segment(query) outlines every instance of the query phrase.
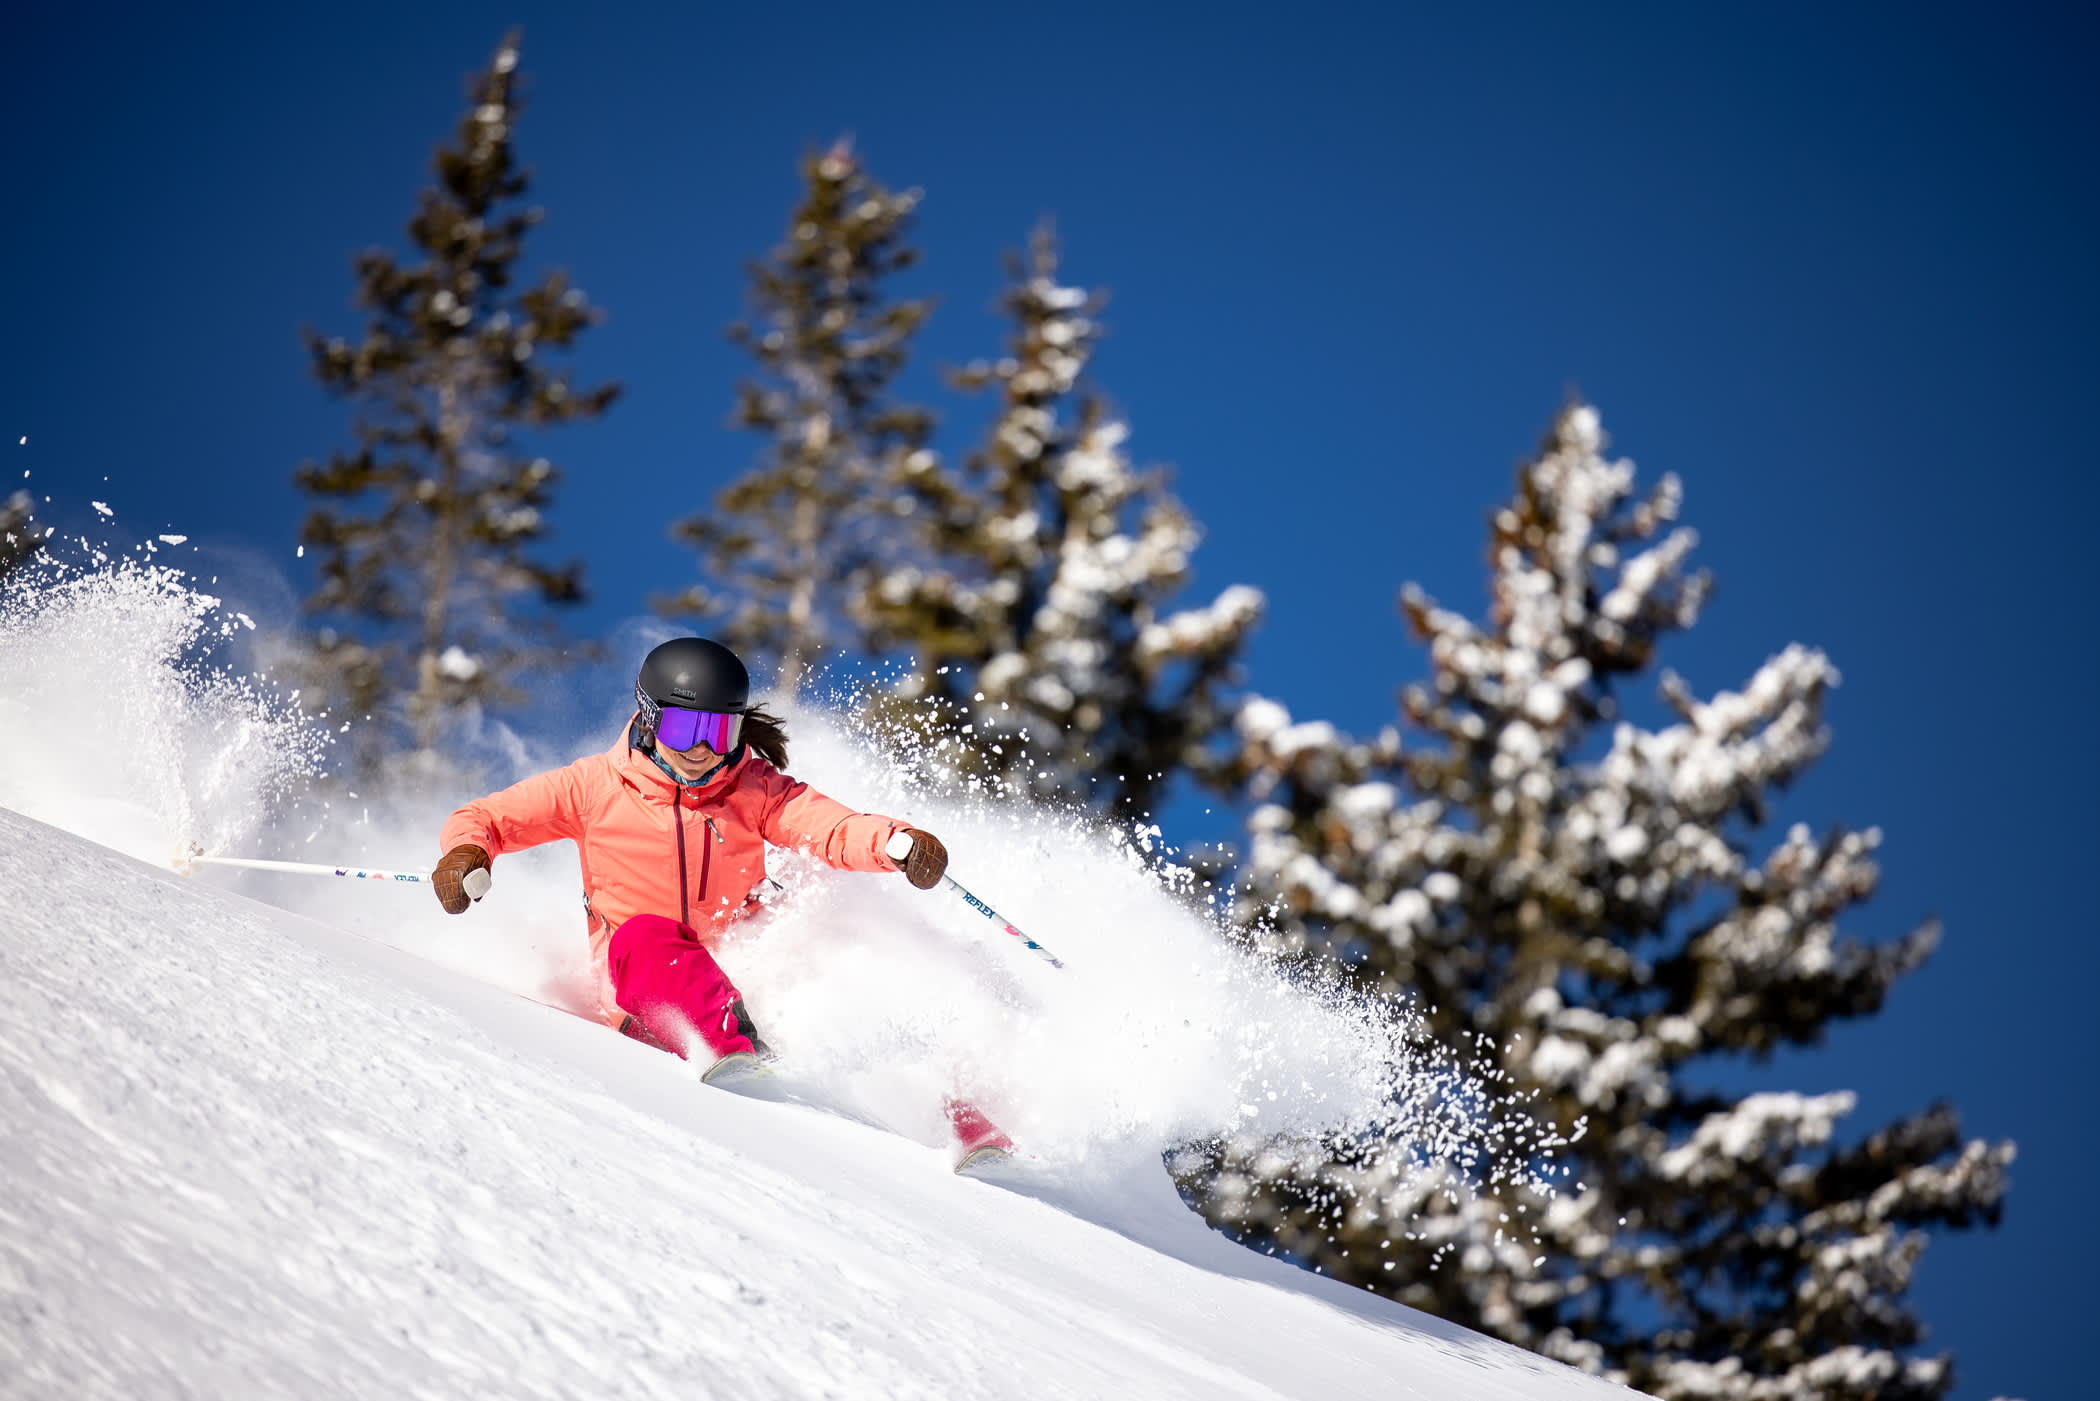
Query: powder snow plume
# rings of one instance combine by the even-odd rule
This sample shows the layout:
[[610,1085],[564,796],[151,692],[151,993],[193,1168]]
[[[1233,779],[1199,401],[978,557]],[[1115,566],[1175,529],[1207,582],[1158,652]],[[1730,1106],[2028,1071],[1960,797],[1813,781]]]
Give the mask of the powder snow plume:
[[[793,1082],[830,1107],[936,1145],[948,1094],[974,1097],[1019,1139],[1077,1210],[1117,1221],[1156,1201],[1163,1151],[1232,1133],[1301,1142],[1377,1135],[1396,1161],[1485,1181],[1551,1155],[1549,1136],[1512,1151],[1488,1140],[1487,1090],[1427,1043],[1406,1011],[1290,980],[1236,942],[1162,880],[1157,831],[1111,832],[1084,817],[926,783],[919,756],[870,737],[831,709],[774,701],[789,716],[793,773],[851,806],[896,816],[944,838],[955,878],[1064,960],[1062,971],[1043,963],[948,891],[918,892],[899,879],[829,871],[779,852],[769,909],[731,934],[719,953]],[[236,675],[220,656],[252,623],[170,567],[90,549],[84,557],[23,570],[0,591],[0,804],[166,868],[191,852],[428,870],[444,816],[466,799],[609,745],[627,720],[633,662],[668,633],[661,623],[629,623],[613,641],[608,666],[572,677],[527,712],[558,737],[471,719],[451,747],[476,762],[478,778],[409,769],[381,788],[322,773],[332,735],[265,679]],[[446,917],[424,889],[199,867],[194,876],[416,953],[482,980],[586,1016],[594,1009],[574,847],[559,843],[500,859],[492,894],[463,918]]]
[[293,703],[268,685],[213,663],[214,645],[254,625],[219,599],[194,588],[183,571],[140,557],[116,556],[91,548],[79,562],[40,555],[8,579],[0,599],[0,805],[165,867],[193,846],[235,848],[256,838],[269,812],[302,791],[321,766],[329,736],[299,719]]
[[940,835],[951,853],[950,874],[1064,962],[1054,969],[949,891],[920,892],[898,881],[843,879],[790,859],[778,874],[786,890],[766,923],[724,949],[777,1046],[885,1119],[913,1114],[925,1135],[937,1133],[940,1097],[951,1089],[981,1100],[1038,1157],[1079,1175],[1114,1175],[1140,1159],[1156,1175],[1159,1153],[1180,1142],[1230,1131],[1312,1137],[1381,1125],[1406,1134],[1414,1151],[1439,1158],[1464,1152],[1473,1125],[1453,1110],[1460,1077],[1416,1040],[1413,1021],[1334,990],[1297,987],[1223,935],[1161,880],[1156,831],[1108,832],[1087,819],[988,795],[929,791],[909,759],[821,710],[789,708],[795,773],[852,805],[891,814]]

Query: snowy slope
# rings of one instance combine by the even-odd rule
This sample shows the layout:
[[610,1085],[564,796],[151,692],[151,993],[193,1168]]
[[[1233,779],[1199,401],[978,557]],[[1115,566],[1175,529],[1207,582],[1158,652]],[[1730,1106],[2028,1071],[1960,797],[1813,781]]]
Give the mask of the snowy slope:
[[1627,1393],[1521,1351],[1233,1246],[1184,1209],[1155,1161],[1088,1185],[1054,1177],[998,1185],[955,1178],[941,1150],[840,1114],[701,1088],[684,1065],[590,1024],[357,935],[196,883],[0,808],[0,1170],[0,1394],[12,1396],[1128,1396],[1600,1397]]

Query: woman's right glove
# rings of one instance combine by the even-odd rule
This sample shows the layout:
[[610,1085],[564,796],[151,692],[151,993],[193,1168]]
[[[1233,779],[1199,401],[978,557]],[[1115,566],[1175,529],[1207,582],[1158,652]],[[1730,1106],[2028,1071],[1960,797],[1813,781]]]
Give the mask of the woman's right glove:
[[435,869],[432,876],[432,886],[445,912],[455,915],[466,911],[472,901],[477,901],[487,894],[491,884],[490,860],[485,850],[475,845],[463,844],[448,852]]
[[887,855],[914,886],[920,889],[930,889],[938,885],[948,863],[948,856],[943,844],[931,834],[915,827],[898,830],[891,838],[885,849]]

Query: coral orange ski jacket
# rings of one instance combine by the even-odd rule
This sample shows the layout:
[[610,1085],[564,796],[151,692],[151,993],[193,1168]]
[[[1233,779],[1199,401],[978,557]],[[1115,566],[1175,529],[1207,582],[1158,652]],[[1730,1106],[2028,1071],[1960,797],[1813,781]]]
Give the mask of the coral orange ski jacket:
[[704,945],[713,948],[723,927],[756,909],[755,890],[764,877],[765,844],[805,851],[833,867],[870,872],[895,871],[883,848],[905,822],[855,811],[782,773],[747,749],[698,787],[678,785],[647,753],[631,747],[626,725],[612,747],[467,804],[452,814],[440,834],[442,852],[467,842],[484,848],[493,862],[504,853],[561,839],[575,840],[579,848],[589,934],[603,1018],[618,1027],[627,1014],[615,1001],[606,962],[612,932],[635,914],[670,915],[693,927]]

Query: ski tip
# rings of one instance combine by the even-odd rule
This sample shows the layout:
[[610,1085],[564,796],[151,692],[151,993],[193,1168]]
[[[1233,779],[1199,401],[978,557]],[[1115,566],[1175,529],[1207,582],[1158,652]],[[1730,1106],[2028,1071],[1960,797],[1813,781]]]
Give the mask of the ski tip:
[[994,1144],[986,1144],[971,1150],[963,1155],[955,1165],[953,1171],[960,1176],[997,1168],[1013,1160],[1014,1154],[1011,1147]]

